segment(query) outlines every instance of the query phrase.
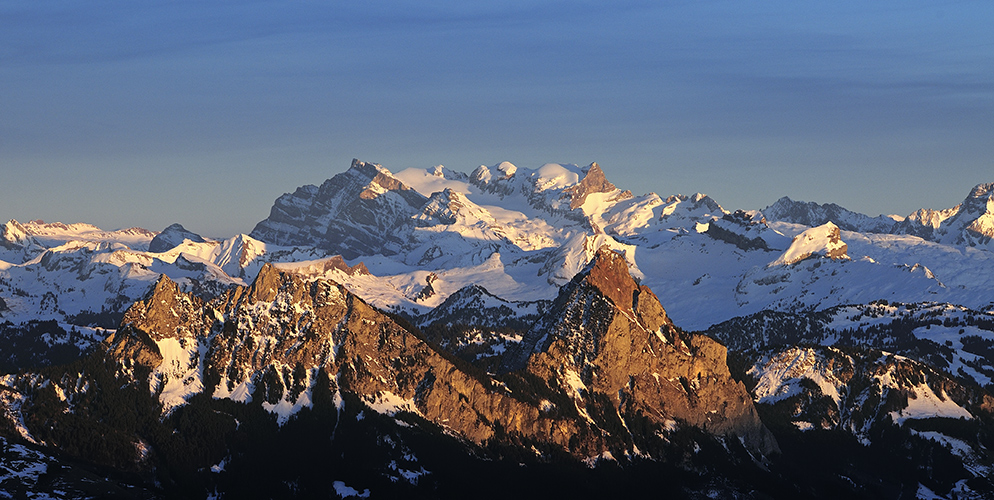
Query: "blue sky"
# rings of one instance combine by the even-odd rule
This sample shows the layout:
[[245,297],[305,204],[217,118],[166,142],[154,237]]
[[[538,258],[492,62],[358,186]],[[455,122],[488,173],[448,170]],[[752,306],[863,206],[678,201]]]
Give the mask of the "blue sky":
[[987,2],[568,2],[355,2],[342,6],[321,2],[85,2],[0,0],[0,219],[91,222],[107,229],[135,226],[158,230],[175,221],[210,237],[248,232],[267,215],[275,198],[304,184],[316,184],[346,169],[354,156],[395,170],[443,164],[460,172],[506,160],[531,169],[547,162],[586,164],[597,160],[613,183],[637,193],[708,193],[727,209],[761,209],[784,195],[805,201],[833,202],[870,215],[949,207],[961,201],[975,184],[994,180],[994,3]]

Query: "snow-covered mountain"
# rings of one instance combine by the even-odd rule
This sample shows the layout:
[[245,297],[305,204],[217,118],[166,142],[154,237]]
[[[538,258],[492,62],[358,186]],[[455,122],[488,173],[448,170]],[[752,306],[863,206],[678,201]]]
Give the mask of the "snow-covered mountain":
[[[732,318],[768,310],[794,311],[881,300],[905,302],[947,302],[979,310],[994,305],[994,284],[984,278],[994,271],[994,259],[989,244],[992,230],[991,185],[976,186],[965,202],[950,210],[905,218],[883,233],[882,225],[833,205],[804,204],[784,198],[764,211],[727,211],[708,195],[634,195],[609,182],[602,167],[548,164],[532,170],[507,163],[480,167],[467,174],[440,167],[391,172],[384,167],[355,160],[349,169],[317,186],[305,186],[278,198],[270,214],[252,233],[214,242],[174,224],[159,234],[137,228],[108,232],[87,224],[6,223],[0,235],[0,296],[9,311],[0,311],[11,322],[53,318],[67,325],[91,326],[81,319],[103,314],[119,315],[162,274],[207,296],[236,284],[247,284],[266,261],[308,269],[311,276],[333,277],[375,306],[416,317],[427,314],[459,290],[477,285],[505,301],[551,300],[604,244],[624,254],[635,275],[657,293],[677,325],[699,330]],[[829,223],[835,224],[847,260],[818,251],[802,261],[795,236]],[[363,273],[343,273],[341,269],[364,264]],[[340,266],[320,263],[335,256],[345,257]]]
[[833,203],[823,204],[795,201],[787,197],[783,197],[761,211],[769,220],[788,222],[810,226],[819,226],[831,221],[842,229],[849,231],[881,233],[890,233],[896,223],[905,220],[898,216],[890,215],[883,215],[872,217],[851,211]]
[[222,241],[207,240],[175,224],[159,234],[138,228],[115,231],[105,231],[88,224],[42,223],[38,220],[23,225],[12,219],[2,229],[0,237],[0,319],[15,325],[36,321],[54,321],[64,330],[92,331],[92,327],[115,329],[125,309],[142,297],[163,273],[178,282],[183,289],[205,297],[213,297],[231,287],[252,279],[265,262],[328,260],[326,253],[318,249],[275,247],[242,234]]
[[[273,438],[317,428],[342,458],[361,445],[384,453],[365,463],[379,471],[335,490],[360,492],[365,483],[395,494],[450,465],[412,458],[445,442],[447,457],[515,457],[536,464],[569,456],[585,467],[606,461],[670,463],[683,474],[725,463],[717,492],[737,492],[755,487],[755,478],[730,479],[745,456],[792,497],[829,487],[841,496],[879,497],[874,481],[905,481],[925,461],[953,454],[960,469],[926,475],[901,493],[968,496],[994,490],[984,479],[994,401],[994,183],[975,186],[964,202],[948,210],[920,210],[905,218],[857,214],[833,204],[819,205],[782,198],[765,210],[730,210],[705,194],[637,195],[610,182],[598,164],[546,164],[530,170],[505,162],[464,173],[440,167],[394,171],[355,159],[349,170],[277,198],[269,215],[250,232],[224,239],[205,238],[175,223],[159,233],[138,228],[108,231],[90,225],[10,221],[0,227],[0,434],[68,448],[66,440],[80,425],[120,446],[101,450],[115,467],[143,469],[154,462],[173,480],[186,475],[220,485],[228,477],[252,477],[245,469],[224,475],[225,463],[244,467],[266,451],[247,448],[245,427]],[[831,468],[800,490],[794,482],[804,475],[775,460],[777,442],[786,458],[808,447],[866,446],[873,453],[924,449],[930,459],[907,458],[895,469],[854,478],[852,470]],[[112,402],[136,407],[120,419],[79,408],[106,408]],[[183,450],[199,452],[195,472],[173,463]],[[87,387],[121,387],[120,395],[102,394]],[[204,471],[221,474],[220,483],[204,479]]]
[[[399,241],[388,242],[362,237],[372,246],[360,253],[352,240],[330,237],[333,252],[342,253],[350,263],[361,261],[398,290],[394,293],[360,294],[380,307],[420,314],[466,286],[479,285],[505,300],[549,300],[591,257],[602,244],[624,253],[636,275],[659,293],[676,323],[692,330],[765,309],[792,310],[882,299],[906,302],[941,301],[981,308],[990,303],[994,286],[977,280],[978,270],[994,270],[990,252],[974,252],[982,237],[936,240],[891,231],[899,218],[869,218],[838,207],[796,203],[785,198],[765,211],[727,211],[707,195],[635,196],[609,183],[601,167],[548,164],[532,171],[506,162],[464,174],[442,167],[394,172],[356,160],[350,170],[326,182],[321,189],[306,186],[277,200],[271,217],[259,223],[254,235],[278,244],[303,243],[325,246],[324,229],[302,235],[290,227],[310,227],[306,221],[335,220],[334,227],[353,235],[388,234]],[[820,264],[804,261],[787,270],[769,266],[781,259],[799,233],[832,221],[838,227],[849,258]],[[980,201],[961,204],[966,227],[984,229],[983,185],[970,196]],[[386,203],[393,207],[368,220],[336,213],[337,207],[377,206]],[[415,300],[428,273],[436,275],[431,297]],[[777,278],[792,282],[804,298],[787,297],[790,287],[770,286]],[[335,185],[334,202],[327,202],[315,192],[331,192]]]
[[798,202],[784,197],[762,211],[769,220],[817,227],[831,221],[846,231],[869,233],[881,233],[914,235],[926,240],[959,247],[989,247],[994,233],[994,184],[981,184],[974,187],[962,203],[952,208],[936,210],[932,209],[920,209],[905,217],[891,215],[872,217],[854,212],[834,204],[818,205],[812,202]]
[[[494,375],[472,370],[423,340],[418,331],[403,326],[327,278],[310,279],[266,264],[250,286],[237,286],[208,301],[184,291],[166,276],[159,278],[150,293],[129,308],[120,325],[93,353],[74,364],[0,377],[0,427],[10,436],[102,465],[160,474],[176,492],[195,494],[222,487],[231,494],[229,480],[247,477],[243,467],[261,460],[260,451],[241,445],[264,436],[287,440],[296,451],[317,441],[322,463],[359,460],[368,471],[365,479],[352,473],[347,479],[383,492],[400,480],[408,487],[389,496],[431,493],[418,477],[450,473],[463,462],[475,463],[492,475],[494,461],[513,457],[514,463],[554,464],[581,471],[600,463],[657,463],[666,470],[703,448],[751,470],[778,451],[776,441],[760,420],[745,386],[730,377],[724,347],[708,337],[677,331],[650,290],[636,284],[623,257],[604,247],[535,323],[555,326],[548,342],[530,331],[528,349],[516,351],[510,363],[525,365]],[[308,495],[330,485],[327,469],[301,466],[302,489],[288,493]],[[356,447],[356,439],[370,433],[381,439],[375,444]],[[283,484],[282,477],[256,476],[256,484]],[[401,451],[380,458],[382,448]],[[583,321],[582,333],[569,329]]]
[[[777,430],[782,442],[790,441],[789,435],[806,445],[806,452],[797,455],[797,462],[810,476],[820,476],[826,482],[859,475],[859,471],[881,470],[880,458],[899,468],[902,461],[916,469],[913,480],[906,480],[901,487],[884,487],[868,496],[887,496],[902,488],[910,498],[985,498],[984,492],[972,491],[971,485],[985,484],[994,472],[994,462],[985,443],[974,438],[970,429],[982,428],[988,420],[994,400],[988,393],[969,384],[962,384],[925,364],[891,353],[867,349],[784,346],[760,351],[744,374],[764,421]],[[819,439],[805,440],[808,434],[820,434],[835,441],[830,445]],[[873,485],[863,485],[863,491],[873,491]],[[901,443],[898,449],[889,448],[890,443]],[[857,452],[839,452],[848,448]]]

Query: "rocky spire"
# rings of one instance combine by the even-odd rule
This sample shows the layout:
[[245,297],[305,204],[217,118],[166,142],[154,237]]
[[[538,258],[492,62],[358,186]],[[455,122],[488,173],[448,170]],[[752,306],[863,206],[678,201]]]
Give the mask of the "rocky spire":
[[543,380],[554,380],[573,397],[579,411],[584,414],[590,406],[608,399],[621,416],[640,414],[661,425],[667,421],[681,421],[715,434],[741,437],[748,447],[765,454],[778,450],[775,440],[759,419],[743,383],[732,380],[726,362],[726,348],[706,336],[684,334],[674,327],[654,294],[633,280],[624,256],[602,247],[587,268],[564,287],[552,308],[526,335],[518,352],[510,353],[504,367],[508,370],[524,369]]
[[[598,193],[609,193],[617,189],[615,185],[607,180],[603,171],[596,162],[590,164],[584,177],[579,183],[564,190],[564,196],[568,196],[570,200],[570,209],[575,209],[582,206],[589,194]],[[622,198],[629,198],[632,196],[630,191],[625,191],[618,196]]]

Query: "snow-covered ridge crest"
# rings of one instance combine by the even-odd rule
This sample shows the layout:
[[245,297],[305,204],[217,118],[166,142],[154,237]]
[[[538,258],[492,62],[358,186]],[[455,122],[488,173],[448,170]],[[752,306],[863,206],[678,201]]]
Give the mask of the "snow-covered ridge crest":
[[769,267],[790,265],[815,256],[819,256],[837,260],[848,260],[847,249],[847,244],[841,240],[840,228],[831,222],[806,230],[794,238],[789,248],[777,259],[771,263]]
[[850,211],[835,204],[818,205],[812,202],[800,202],[784,197],[762,211],[772,221],[781,221],[814,227],[830,221],[836,223],[842,230],[867,233],[913,235],[927,240],[960,247],[989,247],[994,236],[994,182],[975,186],[961,204],[945,209],[920,209],[904,217],[893,215],[883,215],[873,217]]
[[837,407],[841,402],[841,396],[846,390],[845,385],[851,375],[853,361],[851,357],[839,354],[842,358],[843,363],[847,365],[844,369],[839,366],[839,361],[834,358],[823,355],[817,350],[811,348],[791,347],[761,360],[748,370],[747,374],[759,379],[753,391],[754,398],[757,403],[771,404],[801,393],[802,389],[800,383],[802,379],[812,380],[819,387],[823,395],[831,397]]
[[[886,352],[867,350],[844,351],[831,347],[802,347],[790,346],[774,348],[763,355],[746,373],[756,381],[753,396],[757,403],[788,408],[794,425],[802,431],[814,429],[840,429],[853,434],[865,445],[869,445],[875,427],[894,425],[906,426],[909,420],[928,420],[932,419],[971,420],[977,415],[991,412],[991,396],[958,382],[922,363]],[[829,398],[832,402],[826,406],[824,398]]]
[[22,225],[25,231],[46,247],[54,246],[72,241],[112,242],[125,244],[129,247],[136,250],[146,250],[150,242],[158,233],[139,227],[133,227],[109,231],[87,223],[71,223],[53,222],[47,223],[40,220],[35,220]]
[[[507,301],[548,300],[588,262],[603,243],[623,252],[634,273],[657,293],[678,325],[691,329],[706,328],[712,324],[767,309],[786,311],[879,300],[949,302],[979,309],[994,305],[994,285],[984,278],[994,271],[994,258],[980,231],[970,238],[976,246],[909,235],[841,231],[850,262],[843,266],[825,259],[797,260],[807,252],[792,238],[810,228],[762,218],[759,211],[730,213],[706,195],[662,197],[653,193],[634,197],[611,183],[599,165],[546,164],[532,170],[507,163],[478,168],[471,176],[441,166],[392,172],[382,166],[354,160],[350,169],[317,186],[304,186],[279,198],[259,233],[213,241],[186,230],[170,249],[155,254],[145,251],[150,242],[182,231],[137,231],[144,239],[83,224],[44,224],[47,233],[80,235],[79,241],[98,241],[96,234],[121,238],[103,246],[48,240],[26,245],[11,243],[37,237],[8,223],[12,251],[0,247],[0,296],[11,311],[0,311],[5,320],[54,319],[88,326],[93,319],[81,313],[120,315],[127,304],[141,296],[161,272],[206,298],[252,279],[265,262],[284,263],[307,262],[307,275],[333,278],[377,307],[421,317],[461,288],[478,284]],[[958,218],[945,220],[945,229],[955,220],[982,230],[991,189],[978,187]],[[438,277],[429,300],[415,300],[430,273]],[[363,262],[369,273],[343,272]],[[100,325],[112,329],[114,317],[106,317]],[[829,242],[815,255],[830,256]],[[341,265],[324,261],[340,254]],[[48,250],[45,262],[30,263]],[[299,241],[285,246],[274,240]]]
[[776,201],[773,205],[769,206],[761,211],[771,220],[785,221],[812,226],[817,226],[829,221],[836,223],[842,230],[884,233],[891,232],[897,222],[905,219],[895,215],[880,215],[876,217],[872,217],[859,213],[853,212],[833,203],[819,204],[812,202],[795,201],[785,196]]

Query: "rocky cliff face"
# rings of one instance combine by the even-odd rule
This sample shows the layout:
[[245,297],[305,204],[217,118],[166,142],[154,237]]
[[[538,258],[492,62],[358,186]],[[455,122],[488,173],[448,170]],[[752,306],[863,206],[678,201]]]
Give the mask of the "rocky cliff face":
[[[596,193],[609,193],[614,191],[618,188],[607,179],[603,171],[595,161],[590,165],[581,181],[575,185],[564,190],[564,195],[569,198],[571,210],[581,207],[586,200],[588,195]],[[626,190],[617,194],[616,199],[627,199],[632,197],[632,193]]]
[[624,419],[638,415],[660,425],[692,425],[718,435],[739,437],[751,449],[767,454],[777,450],[776,442],[760,421],[744,386],[731,378],[726,363],[725,347],[706,336],[681,334],[671,323],[655,295],[646,287],[638,285],[631,276],[625,257],[607,249],[601,249],[587,269],[565,287],[549,312],[526,334],[517,351],[510,353],[504,364],[506,370],[522,369],[542,379],[555,381],[559,388],[569,394],[581,415],[592,420],[595,413],[603,414],[604,401]]
[[496,390],[491,381],[474,377],[458,369],[418,337],[331,281],[304,282],[300,277],[265,266],[251,287],[239,288],[206,304],[182,292],[166,277],[161,280],[147,299],[135,304],[125,317],[121,330],[107,341],[109,355],[125,367],[136,361],[153,371],[147,382],[151,393],[158,396],[164,412],[183,405],[188,398],[201,392],[244,403],[257,400],[282,423],[311,402],[311,394],[320,379],[340,402],[343,394],[353,395],[380,412],[410,411],[452,430],[479,444],[492,437],[495,427],[563,445],[575,431],[574,424],[542,417],[539,410]]
[[837,224],[842,230],[860,232],[902,234],[917,236],[923,239],[956,246],[987,246],[994,237],[994,183],[976,185],[961,204],[947,209],[920,209],[903,218],[882,215],[874,218],[848,210],[835,204],[818,205],[812,202],[799,202],[784,197],[762,211],[768,219],[812,226],[819,226],[829,222]]
[[153,237],[148,246],[149,252],[159,253],[168,251],[188,240],[194,243],[203,243],[207,241],[201,236],[186,229],[180,223],[174,223],[166,228],[161,232]]
[[[799,465],[818,481],[831,482],[833,477],[856,475],[862,470],[879,469],[884,462],[893,475],[904,474],[943,497],[985,498],[991,491],[990,478],[994,468],[988,449],[987,430],[993,421],[994,397],[973,384],[963,384],[925,364],[900,356],[875,350],[785,346],[760,351],[746,374],[760,414],[781,440],[787,454],[792,446],[804,452],[797,454]],[[838,454],[847,444],[857,451],[858,458],[838,461],[822,458],[811,460],[811,456]],[[961,491],[967,483],[976,491]],[[826,441],[835,443],[836,449],[825,446]],[[816,463],[831,464],[813,467]]]
[[[119,329],[106,339],[101,350],[68,372],[6,377],[3,383],[19,389],[4,409],[9,422],[24,436],[62,449],[70,438],[50,429],[76,427],[96,416],[93,404],[119,390],[134,408],[121,408],[132,422],[148,423],[116,432],[119,445],[133,450],[117,460],[154,461],[140,450],[180,439],[151,430],[165,422],[185,422],[206,410],[209,415],[234,411],[231,403],[267,413],[281,427],[324,398],[338,411],[326,425],[366,411],[419,423],[425,432],[439,430],[475,448],[498,446],[521,450],[540,448],[579,461],[607,457],[642,457],[666,460],[669,437],[682,428],[723,438],[737,437],[752,453],[772,454],[778,446],[758,418],[743,385],[730,379],[723,346],[704,336],[683,334],[674,328],[652,292],[634,282],[623,257],[604,249],[589,268],[566,287],[550,313],[529,332],[525,353],[509,362],[516,371],[497,376],[484,374],[429,344],[419,332],[378,311],[333,282],[322,279],[311,280],[265,265],[251,286],[234,288],[214,299],[204,302],[163,275],[146,298],[129,308]],[[47,393],[46,405],[29,403]]]
[[303,245],[317,246],[350,259],[363,255],[396,253],[405,240],[397,231],[406,227],[410,217],[416,214],[427,198],[395,178],[390,172],[379,165],[354,160],[350,169],[327,180],[319,187],[311,185],[302,187],[277,199],[269,218],[259,223],[251,233],[252,237],[284,246]]
[[938,241],[949,244],[967,246],[988,246],[994,237],[994,183],[976,185],[959,208],[958,212],[943,223],[940,229],[943,234]]
[[837,224],[842,230],[851,231],[881,233],[890,233],[895,226],[896,219],[883,215],[873,217],[850,211],[834,203],[820,204],[793,200],[788,197],[782,197],[772,205],[765,208],[762,212],[768,219],[806,225],[811,227],[820,226],[830,222]]

